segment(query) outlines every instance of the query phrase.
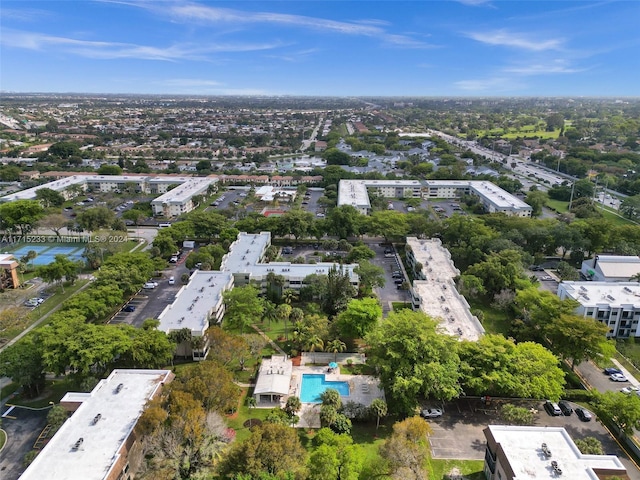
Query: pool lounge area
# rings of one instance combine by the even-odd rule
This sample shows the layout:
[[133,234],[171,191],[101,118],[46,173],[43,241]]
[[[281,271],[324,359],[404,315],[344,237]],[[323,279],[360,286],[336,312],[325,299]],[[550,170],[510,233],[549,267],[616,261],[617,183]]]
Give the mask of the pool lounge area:
[[300,398],[302,403],[321,403],[320,395],[327,389],[334,389],[338,391],[342,397],[348,397],[350,393],[349,383],[345,381],[328,381],[325,374],[302,374]]

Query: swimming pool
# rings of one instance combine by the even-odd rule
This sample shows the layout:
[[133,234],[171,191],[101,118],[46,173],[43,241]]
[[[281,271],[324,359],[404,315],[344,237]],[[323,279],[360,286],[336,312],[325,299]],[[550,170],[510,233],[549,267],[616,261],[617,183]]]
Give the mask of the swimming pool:
[[335,389],[339,392],[341,396],[349,396],[349,386],[348,382],[340,381],[326,381],[324,374],[302,374],[301,393],[300,398],[302,403],[321,403],[320,396],[325,390],[330,388]]

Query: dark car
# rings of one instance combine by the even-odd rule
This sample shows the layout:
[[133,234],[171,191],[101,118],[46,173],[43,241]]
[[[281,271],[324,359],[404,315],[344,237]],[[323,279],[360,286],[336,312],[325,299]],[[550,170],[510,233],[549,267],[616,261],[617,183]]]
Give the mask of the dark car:
[[609,367],[610,368],[606,368],[602,371],[607,375],[620,374],[622,374],[622,371],[617,368]]
[[396,278],[394,281],[394,282],[396,285],[400,285],[404,283],[404,279],[400,278]]
[[550,416],[559,416],[563,413],[557,403],[547,400],[544,404],[544,408]]
[[132,305],[127,305],[123,307],[122,311],[127,312],[131,312],[135,311],[136,307]]
[[565,416],[568,416],[572,414],[573,410],[569,402],[565,401],[566,400],[562,400],[558,402],[560,409]]
[[587,422],[592,420],[593,416],[589,411],[583,408],[580,407],[575,409],[576,414],[580,420]]
[[538,265],[533,265],[528,268],[532,271],[544,271],[544,268],[542,266]]

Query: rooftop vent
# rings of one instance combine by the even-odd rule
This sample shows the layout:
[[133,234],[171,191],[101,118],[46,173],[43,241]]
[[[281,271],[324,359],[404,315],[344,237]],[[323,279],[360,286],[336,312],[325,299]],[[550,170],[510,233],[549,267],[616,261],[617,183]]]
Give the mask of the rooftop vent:
[[116,387],[115,392],[116,394],[120,393],[120,392],[123,388],[124,387],[123,383],[121,383]]
[[82,445],[84,441],[83,437],[80,437],[75,443],[72,448],[72,450],[76,451],[79,450]]
[[93,419],[91,424],[94,425],[98,423],[102,416],[99,412]]

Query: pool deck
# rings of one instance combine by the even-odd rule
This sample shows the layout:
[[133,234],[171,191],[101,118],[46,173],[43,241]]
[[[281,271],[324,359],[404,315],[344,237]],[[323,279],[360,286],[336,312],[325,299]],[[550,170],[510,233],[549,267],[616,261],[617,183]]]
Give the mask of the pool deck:
[[[358,403],[369,406],[374,399],[379,398],[384,399],[384,391],[380,389],[378,381],[375,377],[367,375],[341,375],[339,367],[329,374],[327,366],[302,366],[298,367],[294,367],[291,379],[290,390],[289,396],[300,396],[302,377],[303,374],[325,374],[325,381],[335,381],[348,382],[350,391],[349,396],[341,396],[343,404],[350,402]],[[320,410],[320,404],[308,403],[303,403],[301,411],[299,413],[300,420],[296,427],[305,428],[320,428],[319,414]],[[282,401],[282,405],[286,404],[286,397]]]

